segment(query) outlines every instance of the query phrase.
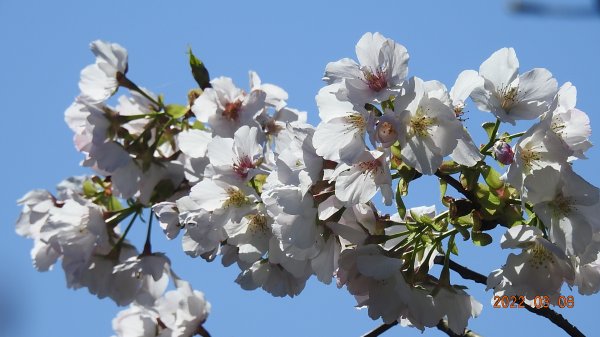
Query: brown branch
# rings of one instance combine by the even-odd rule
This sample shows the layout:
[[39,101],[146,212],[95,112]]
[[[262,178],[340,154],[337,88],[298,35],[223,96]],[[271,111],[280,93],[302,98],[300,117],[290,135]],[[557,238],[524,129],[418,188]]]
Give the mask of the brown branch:
[[[465,330],[464,334],[460,335],[453,332],[449,327],[447,321],[442,319],[436,326],[439,330],[445,333],[451,337],[482,337],[476,333],[471,330]],[[387,324],[383,324],[369,332],[363,335],[362,337],[376,337],[380,335],[399,323],[395,320],[393,323]]]
[[397,320],[392,323],[388,324],[385,323],[381,325],[367,333],[361,336],[364,337],[375,337],[379,336],[391,328],[397,325],[398,324]]
[[466,197],[469,200],[478,208],[480,208],[480,204],[472,191],[469,191],[463,187],[461,183],[453,177],[447,174],[441,173],[438,169],[435,173],[436,176],[444,181]]
[[480,337],[482,336],[478,334],[471,330],[466,329],[464,333],[461,335],[455,333],[449,328],[448,323],[447,321],[442,319],[436,326],[440,331],[445,332],[448,336],[453,337]]
[[[566,332],[569,336],[578,337],[585,337],[585,335],[575,326],[560,314],[549,308],[536,308],[523,303],[526,310],[535,314],[546,318]],[[485,285],[487,284],[487,277],[455,262],[451,260],[449,267],[463,278]],[[437,264],[443,265],[444,261],[443,257],[437,256],[434,261]]]

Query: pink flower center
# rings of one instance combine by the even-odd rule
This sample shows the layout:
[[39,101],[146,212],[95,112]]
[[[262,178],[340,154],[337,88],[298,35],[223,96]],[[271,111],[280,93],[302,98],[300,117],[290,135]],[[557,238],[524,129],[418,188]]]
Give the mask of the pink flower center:
[[239,158],[238,162],[233,164],[233,170],[239,177],[243,179],[247,178],[249,170],[255,168],[255,166],[253,162],[249,156],[248,155],[244,155],[240,158]]
[[363,72],[364,77],[364,81],[368,86],[372,90],[378,92],[388,87],[387,77],[382,68],[377,68],[374,72],[370,70],[364,69]]
[[227,103],[223,112],[222,111],[222,116],[231,121],[236,121],[239,117],[239,113],[242,105],[242,101],[238,100],[236,101]]
[[369,174],[373,175],[376,174],[382,165],[380,161],[375,159],[376,160],[361,162],[357,165],[360,170],[365,174],[369,175]]

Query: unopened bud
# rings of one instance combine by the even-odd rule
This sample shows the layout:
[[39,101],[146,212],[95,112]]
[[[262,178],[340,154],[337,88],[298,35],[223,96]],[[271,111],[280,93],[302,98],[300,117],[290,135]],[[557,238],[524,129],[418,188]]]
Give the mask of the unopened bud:
[[499,140],[494,144],[492,153],[494,158],[499,162],[505,165],[510,165],[514,160],[514,152],[510,145],[506,141]]

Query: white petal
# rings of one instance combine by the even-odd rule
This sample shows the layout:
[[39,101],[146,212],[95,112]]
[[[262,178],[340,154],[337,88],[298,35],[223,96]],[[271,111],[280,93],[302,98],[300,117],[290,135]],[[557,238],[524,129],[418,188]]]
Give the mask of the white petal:
[[513,48],[503,48],[493,53],[486,61],[481,64],[479,71],[479,74],[484,78],[492,83],[495,90],[498,91],[502,88],[510,85],[518,76],[519,63]]

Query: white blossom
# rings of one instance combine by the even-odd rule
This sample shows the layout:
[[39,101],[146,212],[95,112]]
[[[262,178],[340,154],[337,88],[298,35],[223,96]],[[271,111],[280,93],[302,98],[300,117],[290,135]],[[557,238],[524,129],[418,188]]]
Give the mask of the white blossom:
[[427,90],[433,84],[425,82],[418,78],[410,78],[409,86],[415,93],[415,98],[411,100],[409,95],[397,97],[398,105],[408,107],[399,114],[399,118],[406,131],[401,133],[406,136],[399,138],[402,159],[408,164],[423,174],[432,175],[440,166],[444,157],[450,154],[455,150],[459,138],[463,138],[464,132],[462,125],[457,119],[452,109],[437,98],[440,94],[433,91],[431,98]]
[[331,179],[335,179],[335,194],[338,199],[352,205],[352,204],[365,203],[369,201],[374,197],[378,189],[382,194],[385,205],[391,205],[392,201],[392,180],[386,153],[378,151],[364,151],[361,155],[356,158],[356,163],[352,165],[342,163],[338,165],[333,174]]
[[409,59],[408,53],[405,47],[385,37],[379,33],[365,33],[356,45],[356,52],[359,63],[347,58],[334,62],[329,63],[326,68],[324,79],[327,83],[343,83],[343,87],[348,93],[350,100],[358,105],[386,100],[394,93],[393,91],[406,77],[408,70],[407,64]]
[[93,104],[101,103],[106,100],[115,93],[119,86],[119,77],[125,75],[128,67],[127,60],[127,51],[119,44],[96,40],[91,43],[90,47],[96,58],[96,62],[86,67],[82,70],[79,85],[82,97],[86,101]]
[[586,249],[592,242],[593,235],[600,232],[600,220],[598,216],[600,209],[600,191],[575,173],[567,165],[559,171],[550,166],[548,166],[525,178],[524,186],[526,191],[524,198],[533,205],[533,210],[549,230],[548,235],[550,240],[563,250],[569,256],[582,256]]
[[515,124],[516,120],[530,120],[538,117],[547,111],[558,89],[557,82],[548,70],[541,68],[536,68],[523,74],[519,75],[519,62],[513,48],[504,48],[495,52],[485,61],[480,65],[479,75],[485,79],[484,86],[476,88],[471,94],[472,99],[481,111],[491,112],[503,122]]
[[211,81],[212,88],[205,89],[201,96],[196,99],[192,106],[192,111],[200,122],[209,124],[214,134],[223,137],[232,137],[237,129],[243,125],[253,126],[257,125],[254,119],[257,114],[260,113],[265,106],[266,93],[261,90],[253,90],[248,94],[235,86],[230,78],[224,77],[219,77]]
[[500,269],[495,270],[488,276],[487,289],[493,288],[495,295],[500,296],[524,296],[525,300],[532,301],[537,296],[548,296],[552,302],[556,303],[564,282],[573,283],[574,279],[574,270],[566,255],[556,246],[544,238],[542,233],[538,228],[520,225],[510,228],[503,236],[501,242],[501,248],[523,249],[521,253],[517,255],[511,253],[508,257],[505,265]]

